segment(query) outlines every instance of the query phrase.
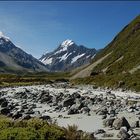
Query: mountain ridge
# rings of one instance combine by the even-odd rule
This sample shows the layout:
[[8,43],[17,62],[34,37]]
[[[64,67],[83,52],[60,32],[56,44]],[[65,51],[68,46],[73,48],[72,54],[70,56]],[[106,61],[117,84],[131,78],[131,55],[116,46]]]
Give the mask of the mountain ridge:
[[0,32],[0,72],[2,73],[9,72],[7,73],[28,72],[41,71],[45,71],[47,70],[44,64],[43,64],[31,55],[25,52],[20,48],[14,45],[8,37],[4,36],[2,32]]

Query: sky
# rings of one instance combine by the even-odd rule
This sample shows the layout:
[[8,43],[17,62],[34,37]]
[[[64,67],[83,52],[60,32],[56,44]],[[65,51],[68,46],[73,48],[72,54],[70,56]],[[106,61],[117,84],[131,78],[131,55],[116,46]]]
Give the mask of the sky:
[[10,37],[11,41],[16,45],[21,48],[28,53],[33,55],[34,57],[39,58],[46,52],[50,52],[57,48],[60,43],[66,39],[70,39],[74,41],[79,45],[83,45],[89,48],[94,48],[98,49],[103,48],[113,39],[118,32],[138,15],[140,14],[140,1],[51,1],[16,1],[4,1],[0,1],[0,29],[6,36]]

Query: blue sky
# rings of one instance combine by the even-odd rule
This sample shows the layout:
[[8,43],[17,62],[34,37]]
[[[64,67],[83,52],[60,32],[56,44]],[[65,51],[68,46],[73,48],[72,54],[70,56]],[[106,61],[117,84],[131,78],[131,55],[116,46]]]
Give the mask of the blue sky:
[[138,15],[140,14],[140,2],[132,1],[134,2],[126,1],[122,1],[124,2],[118,1],[88,1],[90,2],[82,1],[65,1],[67,2],[61,1],[56,2],[54,1],[50,2],[45,1],[40,2],[34,1],[26,2],[28,1],[18,2],[8,2],[0,1],[0,30],[7,36],[11,38],[15,45],[20,46],[24,50],[29,53],[38,58],[47,51],[51,51],[55,49],[62,41],[66,39],[70,39],[74,40],[78,44],[82,44],[90,48],[95,48],[97,49],[105,47],[122,28]]

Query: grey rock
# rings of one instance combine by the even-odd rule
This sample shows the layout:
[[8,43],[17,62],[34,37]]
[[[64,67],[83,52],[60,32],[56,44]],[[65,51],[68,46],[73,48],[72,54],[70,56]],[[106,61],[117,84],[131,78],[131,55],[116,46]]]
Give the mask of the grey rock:
[[111,90],[105,92],[108,94],[111,94]]
[[51,117],[47,115],[44,115],[40,117],[40,119],[48,121],[49,120],[51,120]]
[[112,127],[113,125],[113,121],[114,123],[115,118],[109,118],[103,121],[103,125],[106,127]]
[[4,102],[8,101],[4,98],[0,98],[0,105]]
[[28,120],[32,118],[30,115],[26,114],[25,113],[22,117],[22,120]]
[[108,114],[108,111],[106,107],[101,109],[100,109],[95,113],[99,115],[104,115]]
[[28,105],[26,104],[25,104],[21,106],[21,109],[28,109]]
[[136,128],[140,127],[139,122],[140,121],[134,121],[136,122],[132,122],[131,126],[132,128]]
[[63,118],[63,116],[62,115],[58,115],[58,118]]
[[8,102],[7,101],[3,101],[5,102],[2,102],[1,107],[7,107],[8,106]]
[[103,100],[103,98],[97,97],[95,100],[96,105],[97,104],[100,104]]
[[82,113],[87,114],[89,114],[90,110],[88,107],[84,107],[81,109]]
[[94,132],[93,132],[88,135],[90,135],[90,139],[93,140],[95,140]]
[[22,117],[22,113],[21,113],[18,111],[12,115],[12,118],[17,119],[21,117]]
[[25,113],[26,114],[34,114],[35,113],[32,109],[28,109]]
[[125,127],[121,127],[119,133],[117,135],[118,138],[121,138],[121,140],[128,140],[130,137],[129,133],[127,132],[127,128]]
[[114,109],[111,109],[109,113],[110,114],[115,116],[116,113]]
[[130,129],[130,125],[126,119],[125,117],[120,117],[122,118],[116,118],[113,123],[113,127],[118,130],[122,127],[125,126],[127,129],[128,131]]
[[65,99],[63,102],[63,107],[65,107],[72,106],[74,103],[74,98],[67,98],[69,99]]
[[80,98],[82,96],[78,93],[76,92],[72,94],[72,97],[75,98]]
[[8,107],[10,111],[11,110],[15,109],[15,105],[11,104],[8,104],[7,109]]
[[140,140],[140,136],[139,136],[134,135],[129,138],[132,140]]
[[78,109],[74,108],[73,109],[69,109],[68,111],[68,115],[77,114],[79,113]]
[[1,110],[1,114],[6,115],[8,115],[10,113],[10,109],[8,108],[2,108]]
[[51,103],[52,101],[53,96],[45,96],[41,98],[40,102],[43,103]]
[[[114,133],[105,133],[101,136],[104,138],[108,137],[113,137],[114,135]],[[112,138],[112,139],[113,139],[114,138]]]
[[118,88],[120,88],[126,83],[123,81],[119,81],[118,84]]
[[107,115],[102,115],[102,119],[106,119],[107,117]]
[[94,132],[95,135],[100,134],[101,134],[105,133],[104,129],[99,129]]

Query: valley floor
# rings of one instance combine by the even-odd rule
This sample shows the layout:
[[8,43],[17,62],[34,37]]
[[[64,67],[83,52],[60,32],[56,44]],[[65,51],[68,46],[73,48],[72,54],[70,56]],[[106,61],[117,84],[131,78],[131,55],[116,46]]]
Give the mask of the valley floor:
[[[113,118],[114,119],[125,117],[129,124],[132,129],[128,128],[127,133],[131,136],[133,132],[138,137],[140,137],[140,130],[139,126],[134,125],[139,122],[140,116],[140,94],[129,91],[124,92],[120,91],[111,91],[99,88],[94,90],[93,86],[88,85],[84,86],[78,86],[72,87],[67,83],[57,83],[53,84],[30,86],[25,86],[13,88],[4,88],[0,90],[0,100],[5,99],[5,104],[0,101],[1,106],[0,109],[2,114],[10,116],[15,119],[25,119],[30,116],[31,117],[36,117],[45,119],[51,122],[56,122],[60,126],[66,127],[69,125],[77,125],[79,129],[90,133],[94,132],[95,138],[110,139],[116,139],[118,138],[117,134],[120,133],[120,129],[126,125],[114,124],[112,121],[111,128],[106,122]],[[3,110],[10,106],[9,110]],[[117,127],[116,125],[121,125]],[[114,128],[118,127],[118,129]]]

